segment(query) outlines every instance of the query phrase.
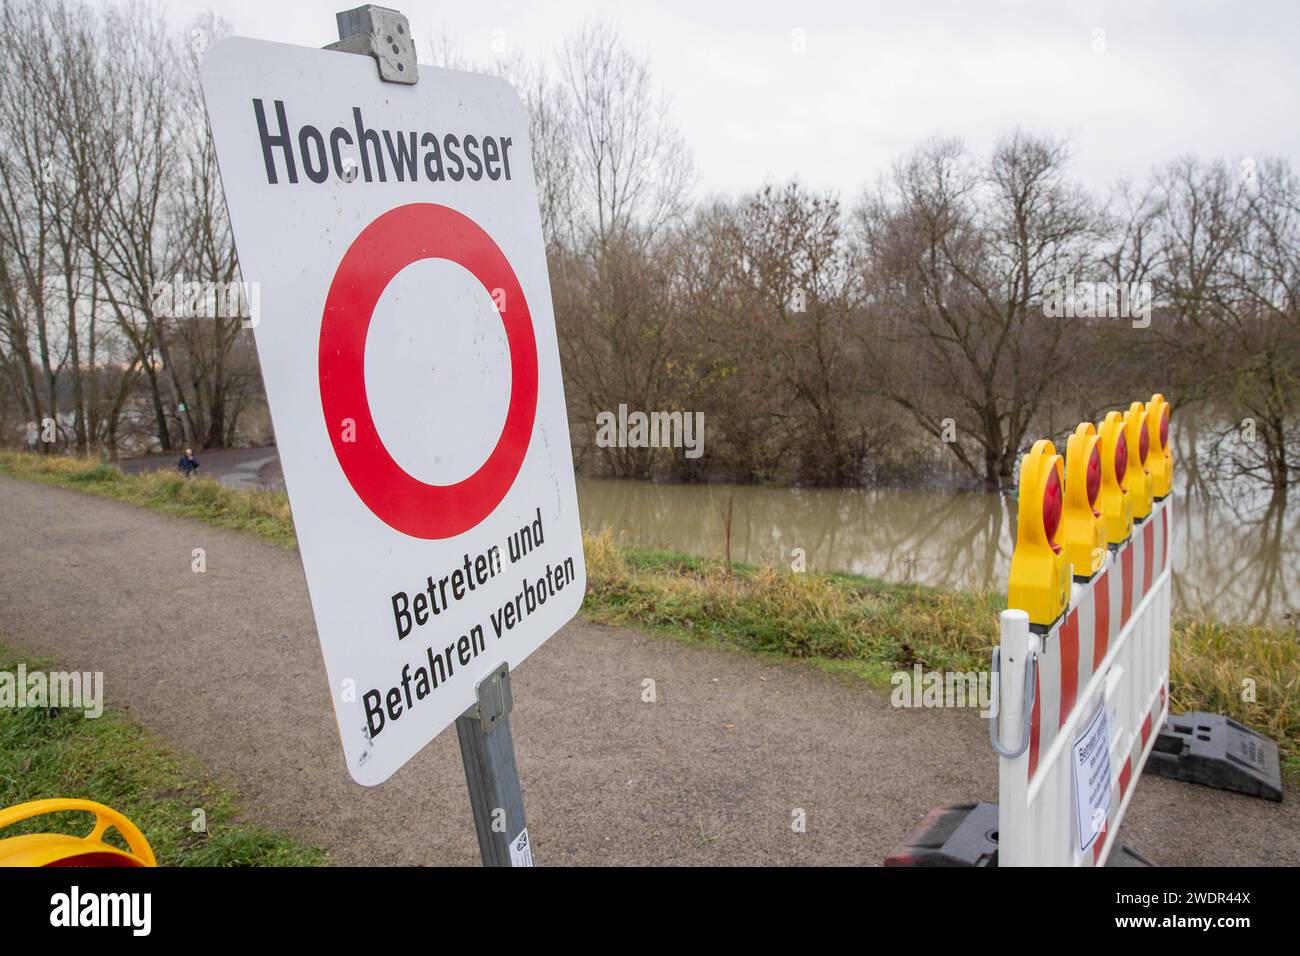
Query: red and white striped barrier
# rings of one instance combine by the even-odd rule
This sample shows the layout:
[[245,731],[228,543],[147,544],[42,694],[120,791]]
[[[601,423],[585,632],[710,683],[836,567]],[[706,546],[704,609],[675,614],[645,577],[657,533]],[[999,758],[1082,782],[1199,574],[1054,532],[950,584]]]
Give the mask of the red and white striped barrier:
[[[1089,583],[1074,584],[1069,609],[1043,634],[1033,633],[1025,610],[1006,610],[1001,617],[998,743],[1005,754],[1020,751],[1016,757],[999,756],[999,865],[1103,865],[1114,844],[1116,832],[1168,710],[1171,592],[1170,551],[1172,527],[1171,496],[1154,503],[1147,519],[1134,525],[1131,538],[1110,554],[1103,568]],[[1108,761],[1089,745],[1089,730],[1098,741],[1105,719]]]

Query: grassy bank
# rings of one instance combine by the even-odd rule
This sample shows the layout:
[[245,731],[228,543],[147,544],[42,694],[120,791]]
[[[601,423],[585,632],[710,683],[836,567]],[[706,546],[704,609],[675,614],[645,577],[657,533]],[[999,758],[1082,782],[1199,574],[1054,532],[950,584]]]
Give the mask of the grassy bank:
[[[210,780],[195,760],[170,752],[122,712],[109,708],[96,719],[70,709],[0,707],[0,807],[57,796],[93,799],[122,812],[143,831],[162,866],[288,866],[321,865],[329,861],[323,851],[307,847],[266,829],[238,822],[236,794]],[[67,812],[37,818],[0,830],[0,838],[35,832],[88,833],[93,823],[87,813]],[[14,672],[21,662],[29,672],[58,669],[46,661],[35,660],[0,644],[0,671]],[[195,832],[196,810],[204,811],[207,832]],[[108,841],[126,850],[125,842],[112,830]]]
[[[585,539],[589,589],[583,611],[593,620],[641,627],[680,639],[805,660],[822,667],[878,682],[918,662],[928,669],[972,670],[986,668],[997,637],[997,613],[1005,604],[1002,594],[975,594],[887,583],[850,575],[816,574],[737,565],[730,574],[721,562],[664,551],[620,547],[607,535]],[[1300,628],[1227,624],[1203,618],[1179,617],[1174,622],[1171,677],[1172,707],[1180,711],[1202,710],[1227,714],[1268,734],[1281,743],[1293,781],[1300,772]],[[184,480],[170,473],[129,476],[105,465],[0,452],[0,473],[42,481],[258,534],[284,547],[295,546],[286,497],[279,493],[234,491],[210,479]],[[1246,680],[1253,681],[1253,700],[1242,698]]]
[[589,581],[585,612],[597,621],[651,628],[681,638],[797,658],[876,681],[886,681],[895,670],[919,663],[926,669],[976,670],[986,668],[996,632],[996,615],[1005,604],[1001,596],[946,591],[913,585],[897,585],[856,576],[791,572],[736,564],[729,575],[723,562],[666,551],[617,547],[609,533],[584,539]]
[[267,491],[238,491],[226,488],[213,478],[184,479],[174,469],[129,476],[113,465],[58,456],[46,456],[0,451],[0,473],[84,492],[236,530],[250,531],[282,547],[295,549],[296,541],[287,498],[283,493]]

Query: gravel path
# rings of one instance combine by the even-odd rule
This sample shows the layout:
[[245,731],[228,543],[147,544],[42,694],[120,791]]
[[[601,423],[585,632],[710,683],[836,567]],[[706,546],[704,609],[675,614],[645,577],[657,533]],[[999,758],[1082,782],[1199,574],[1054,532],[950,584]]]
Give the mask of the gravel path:
[[[802,666],[652,638],[635,630],[597,626],[579,618],[532,656],[515,674],[514,732],[536,860],[542,864],[878,864],[935,804],[996,799],[996,769],[984,722],[972,712],[896,710],[882,691]],[[0,476],[0,638],[49,656],[65,667],[104,671],[107,697],[175,747],[196,754],[219,778],[241,790],[250,818],[326,848],[343,864],[477,864],[477,848],[454,731],[448,730],[384,785],[370,790],[351,783],[342,760],[298,556],[251,537],[67,491]],[[1120,837],[1159,864],[1300,865],[1300,813],[1293,798],[1280,805],[1155,778],[1142,779]],[[207,572],[198,575],[189,568],[193,547],[206,548]],[[642,681],[654,678],[658,702],[642,703]],[[796,808],[806,812],[806,833],[790,828]]]

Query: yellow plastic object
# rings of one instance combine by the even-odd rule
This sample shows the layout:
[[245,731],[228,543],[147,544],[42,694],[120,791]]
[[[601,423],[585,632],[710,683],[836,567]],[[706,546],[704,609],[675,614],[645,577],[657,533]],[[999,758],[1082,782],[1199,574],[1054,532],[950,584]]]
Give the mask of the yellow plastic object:
[[1132,531],[1132,510],[1127,491],[1127,476],[1131,470],[1129,466],[1129,451],[1123,419],[1119,412],[1111,411],[1099,427],[1100,450],[1102,466],[1102,484],[1099,501],[1104,523],[1106,539],[1109,545],[1119,545],[1128,540]]
[[[155,867],[157,863],[151,848],[141,831],[124,815],[104,805],[89,800],[56,798],[24,803],[0,810],[0,830],[23,820],[51,813],[67,811],[85,811],[95,815],[95,827],[86,837],[54,833],[29,834],[0,840],[0,867]],[[103,842],[102,838],[110,826],[116,829],[126,841],[131,852],[127,853]]]
[[1124,416],[1125,432],[1128,443],[1129,469],[1126,481],[1134,522],[1144,519],[1151,513],[1152,499],[1150,483],[1145,465],[1150,453],[1149,437],[1145,425],[1146,411],[1143,403],[1133,402]]
[[1072,567],[1073,577],[1088,580],[1101,569],[1107,549],[1103,521],[1097,506],[1101,488],[1101,466],[1100,441],[1095,427],[1090,421],[1079,425],[1067,441],[1065,473],[1065,500],[1061,534],[1067,558]]
[[1146,464],[1150,482],[1152,497],[1158,500],[1166,497],[1172,490],[1173,471],[1172,458],[1168,442],[1171,407],[1162,394],[1156,393],[1146,405],[1146,426],[1150,447]]
[[1050,626],[1068,607],[1071,583],[1068,559],[1056,539],[1063,507],[1064,471],[1062,460],[1050,441],[1039,440],[1022,462],[1020,472],[1017,541],[1010,569],[1008,607],[1027,611],[1031,624]]

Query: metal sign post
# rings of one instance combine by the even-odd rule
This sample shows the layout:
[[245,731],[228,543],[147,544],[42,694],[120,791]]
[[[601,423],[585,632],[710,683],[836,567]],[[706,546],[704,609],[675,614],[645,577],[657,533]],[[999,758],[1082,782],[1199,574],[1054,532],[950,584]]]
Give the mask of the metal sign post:
[[503,664],[477,685],[478,704],[456,720],[456,726],[482,860],[485,866],[533,866],[531,843],[527,830],[523,801],[509,720],[512,698],[508,666]]

